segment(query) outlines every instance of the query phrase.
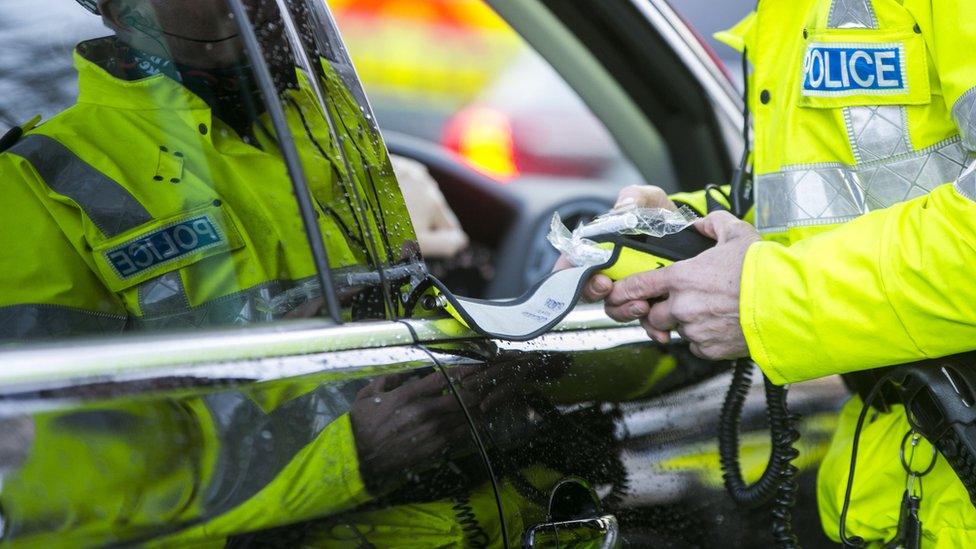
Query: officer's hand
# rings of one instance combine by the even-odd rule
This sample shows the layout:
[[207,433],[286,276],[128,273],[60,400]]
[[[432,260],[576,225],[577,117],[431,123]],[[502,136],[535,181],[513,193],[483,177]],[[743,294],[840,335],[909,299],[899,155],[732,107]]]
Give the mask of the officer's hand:
[[670,340],[669,331],[674,330],[690,342],[690,349],[697,356],[712,360],[739,358],[749,355],[739,321],[739,298],[742,267],[747,248],[761,238],[753,227],[726,212],[715,212],[694,224],[700,232],[719,241],[716,246],[691,259],[678,262],[669,267],[634,275],[617,282],[606,300],[606,314],[619,321],[629,321],[640,318],[643,326],[651,338],[663,344]]
[[[632,185],[622,189],[618,195],[614,209],[633,207],[641,207],[662,208],[676,211],[677,207],[670,199],[665,191],[659,187],[648,185]],[[598,274],[593,276],[584,288],[582,296],[585,301],[592,302],[600,301],[610,294],[613,287],[611,279],[604,275]],[[561,270],[572,266],[564,256],[560,256],[552,270]]]
[[350,412],[350,416],[363,478],[370,479],[371,488],[379,490],[388,483],[395,483],[395,478],[411,468],[423,468],[431,466],[436,459],[457,448],[466,446],[469,434],[467,421],[441,372],[434,371],[421,378],[393,375],[378,378],[359,392]]

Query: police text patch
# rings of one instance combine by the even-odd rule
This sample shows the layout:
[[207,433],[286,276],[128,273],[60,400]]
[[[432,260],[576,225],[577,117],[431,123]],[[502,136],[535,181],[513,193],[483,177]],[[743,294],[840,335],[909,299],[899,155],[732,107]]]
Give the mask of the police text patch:
[[881,44],[851,44],[811,43],[807,48],[803,64],[804,70],[802,89],[802,95],[810,96],[888,95],[908,92],[907,86],[904,47],[901,43]]
[[202,215],[173,224],[135,238],[104,252],[106,257],[118,275],[124,279],[185,256],[193,252],[208,249],[224,243],[225,239],[209,215]]

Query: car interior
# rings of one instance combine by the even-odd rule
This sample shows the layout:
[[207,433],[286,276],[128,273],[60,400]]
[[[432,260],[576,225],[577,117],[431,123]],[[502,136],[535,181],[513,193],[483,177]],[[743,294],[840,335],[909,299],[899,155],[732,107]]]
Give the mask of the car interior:
[[[705,183],[728,181],[732,170],[731,151],[737,144],[727,142],[708,96],[671,47],[639,20],[632,2],[612,1],[589,4],[561,1],[538,2],[519,0],[491,4],[565,80],[607,128],[621,150],[646,182],[673,192],[700,189]],[[612,180],[599,181],[529,174],[509,184],[499,184],[435,144],[395,132],[384,133],[391,152],[426,164],[473,243],[490,253],[490,277],[476,274],[458,278],[450,272],[439,273],[473,297],[502,298],[519,296],[551,269],[557,255],[546,239],[553,211],[571,228],[604,212],[611,206],[622,184]]]

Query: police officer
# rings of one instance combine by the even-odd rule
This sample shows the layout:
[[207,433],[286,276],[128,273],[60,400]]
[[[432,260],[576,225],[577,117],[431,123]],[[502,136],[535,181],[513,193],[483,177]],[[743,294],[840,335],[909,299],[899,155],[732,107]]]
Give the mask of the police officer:
[[[0,254],[0,339],[30,339],[78,333],[255,322],[314,312],[320,291],[285,166],[248,64],[236,25],[222,0],[78,0],[101,17],[115,35],[81,43],[74,52],[80,93],[77,104],[41,125],[25,124],[23,136],[0,155],[0,177],[4,190],[0,228],[6,248]],[[114,402],[65,413],[35,414],[25,426],[33,442],[29,455],[4,460],[0,536],[30,544],[108,544],[169,535],[161,544],[218,544],[228,536],[346,512],[394,488],[409,466],[418,471],[469,436],[467,420],[457,411],[442,375],[437,371],[419,379],[382,380],[365,388],[351,404],[338,400],[332,385],[300,380],[285,386],[143,402]],[[342,146],[355,172],[344,177],[342,159],[319,106],[296,73],[274,1],[245,0],[273,69],[280,98],[307,174],[333,270],[367,266],[364,218],[351,203],[352,185],[390,177],[385,153],[354,98],[327,61],[322,63],[332,114],[347,133]],[[459,545],[471,535],[457,519],[454,499],[346,515],[373,543],[396,545],[420,527],[430,544]],[[492,490],[484,485],[467,504],[481,517],[497,518]],[[409,232],[409,219],[403,206],[383,210]],[[496,520],[478,533],[495,540],[501,535]],[[442,518],[436,529],[417,522],[416,516]],[[323,539],[358,543],[326,528]],[[334,408],[351,410],[331,418],[324,412]],[[64,456],[71,456],[73,469],[65,469]]]
[[[592,279],[586,293],[591,300],[606,297],[606,312],[620,321],[639,319],[652,339],[665,342],[676,329],[702,358],[725,359],[750,356],[774,382],[782,384],[976,350],[976,302],[971,283],[976,260],[976,166],[976,77],[974,4],[965,0],[767,0],[721,39],[746,52],[752,65],[748,100],[754,119],[754,227],[725,213],[710,214],[696,227],[719,242],[713,250],[665,269],[635,275],[614,284],[602,276]],[[906,474],[899,462],[899,444],[908,426],[901,407],[875,417],[863,430],[846,531],[876,545],[895,538]],[[924,529],[923,546],[961,547],[976,539],[976,514],[960,481],[942,458],[925,478],[920,518]],[[818,498],[824,530],[837,540],[855,420],[863,404],[856,396],[842,409],[840,425],[819,474]],[[663,207],[673,203],[658,190],[628,189],[620,199]],[[703,209],[702,195],[672,197]]]

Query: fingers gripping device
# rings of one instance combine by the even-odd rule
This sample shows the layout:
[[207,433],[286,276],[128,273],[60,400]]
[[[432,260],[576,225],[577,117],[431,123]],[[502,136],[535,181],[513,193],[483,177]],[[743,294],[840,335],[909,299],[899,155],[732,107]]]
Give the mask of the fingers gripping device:
[[[715,241],[699,233],[691,225],[695,217],[687,212],[673,216],[662,210],[655,212],[612,212],[570,233],[555,216],[549,240],[576,266],[552,273],[519,298],[506,301],[486,301],[452,295],[439,281],[431,280],[435,293],[428,296],[466,326],[489,337],[519,341],[532,339],[551,329],[567,315],[579,300],[585,284],[595,273],[601,273],[616,281],[638,273],[667,267],[676,262],[697,256],[715,245]],[[790,463],[799,455],[793,446],[799,435],[793,427],[798,418],[786,408],[786,389],[765,381],[773,444],[769,464],[759,481],[750,486],[743,480],[738,455],[738,430],[744,400],[750,386],[751,362],[743,360],[735,364],[732,381],[721,415],[720,453],[726,487],[735,502],[746,508],[769,507],[772,517],[773,537],[778,547],[797,547],[790,522],[790,512],[796,493],[796,467]]]
[[[595,273],[601,273],[616,281],[637,273],[668,267],[675,262],[695,257],[717,244],[692,227],[693,215],[672,217],[660,212],[642,217],[639,212],[613,212],[581,227],[571,233],[555,217],[549,239],[575,266],[552,273],[519,298],[506,301],[486,301],[452,295],[439,281],[432,280],[436,292],[430,297],[466,326],[489,337],[519,341],[531,339],[551,329],[566,316],[579,300],[585,284]],[[769,464],[759,481],[750,486],[743,480],[738,455],[738,430],[744,400],[750,386],[751,362],[743,360],[735,364],[731,386],[721,416],[720,453],[726,487],[735,502],[746,508],[768,507],[772,515],[773,537],[778,547],[797,547],[790,522],[790,511],[797,487],[794,478],[798,469],[790,463],[799,455],[793,446],[799,435],[793,427],[798,418],[786,408],[786,389],[765,381],[773,444]]]
[[639,232],[618,223],[608,223],[599,220],[576,230],[586,238],[582,245],[589,247],[590,262],[551,273],[520,297],[509,300],[482,300],[454,295],[437,280],[431,280],[435,293],[436,306],[442,307],[464,325],[486,336],[510,341],[524,341],[532,339],[548,331],[566,317],[579,301],[586,283],[595,273],[602,273],[616,281],[633,274],[665,267],[675,262],[693,257],[713,246],[715,241],[701,234],[687,222],[680,227],[671,227],[673,232],[648,234]]

